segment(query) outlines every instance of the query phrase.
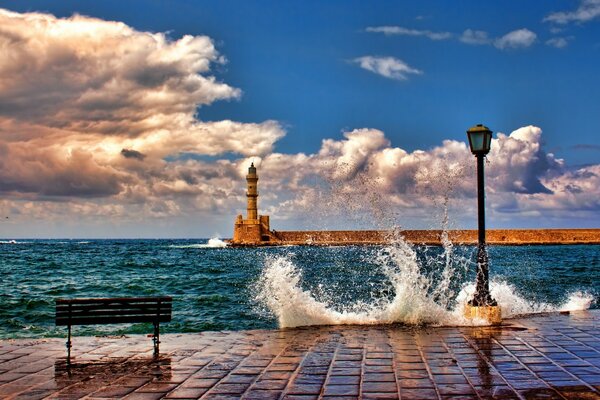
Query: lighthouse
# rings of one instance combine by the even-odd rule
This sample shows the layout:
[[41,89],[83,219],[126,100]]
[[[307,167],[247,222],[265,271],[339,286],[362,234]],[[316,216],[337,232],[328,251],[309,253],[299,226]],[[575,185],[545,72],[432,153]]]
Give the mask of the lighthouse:
[[258,176],[253,162],[248,170],[248,174],[246,175],[247,187],[247,220],[258,220],[258,210],[257,206],[258,194],[258,190],[257,186],[258,180]]
[[271,243],[277,239],[276,235],[270,231],[270,220],[268,215],[259,215],[258,212],[258,179],[257,169],[252,162],[246,176],[246,180],[247,186],[246,190],[247,204],[247,214],[245,220],[242,215],[238,215],[235,221],[232,243],[244,245],[255,245]]

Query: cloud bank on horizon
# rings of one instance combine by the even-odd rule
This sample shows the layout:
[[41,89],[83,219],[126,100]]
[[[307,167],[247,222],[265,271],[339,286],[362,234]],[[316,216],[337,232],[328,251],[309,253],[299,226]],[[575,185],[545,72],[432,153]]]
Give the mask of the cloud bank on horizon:
[[[220,100],[239,101],[242,91],[216,79],[213,69],[227,62],[208,36],[184,36],[174,41],[162,33],[140,32],[122,23],[76,15],[64,19],[41,13],[19,13],[0,10],[0,121],[0,213],[10,217],[8,224],[30,223],[41,220],[132,223],[178,217],[195,218],[218,213],[227,219],[245,207],[244,175],[251,160],[260,166],[261,190],[260,207],[275,218],[312,222],[304,216],[315,216],[315,204],[320,204],[323,224],[336,228],[342,214],[373,215],[388,209],[400,213],[400,220],[390,221],[390,215],[380,215],[383,223],[420,224],[448,201],[460,205],[475,197],[472,156],[464,142],[447,140],[432,149],[409,152],[395,146],[378,129],[366,128],[344,132],[342,139],[324,139],[315,154],[283,154],[275,151],[277,141],[286,134],[280,122],[201,121],[202,107]],[[571,169],[566,162],[543,150],[542,129],[527,125],[507,134],[499,133],[493,143],[487,175],[489,204],[494,221],[528,218],[558,222],[597,219],[600,213],[600,164]],[[363,68],[397,80],[422,72],[395,58],[381,59],[366,56],[353,60]],[[498,39],[507,47],[536,40],[525,31]],[[457,219],[472,214],[474,203],[470,207],[455,207]],[[472,31],[471,40],[488,40],[486,35]]]

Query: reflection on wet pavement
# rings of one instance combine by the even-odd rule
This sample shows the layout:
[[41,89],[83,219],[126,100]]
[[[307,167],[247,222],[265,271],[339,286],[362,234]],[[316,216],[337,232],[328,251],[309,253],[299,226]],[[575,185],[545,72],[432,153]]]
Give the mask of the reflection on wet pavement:
[[211,332],[163,335],[161,358],[153,359],[145,337],[132,335],[127,337],[78,337],[71,368],[66,366],[64,339],[0,340],[0,399],[78,398],[99,399],[113,398],[142,399],[233,399],[400,398],[406,399],[481,398],[524,399],[535,398],[600,399],[600,310],[567,314],[556,314],[509,321],[509,326],[489,328],[418,328],[402,326],[330,326],[271,331]]

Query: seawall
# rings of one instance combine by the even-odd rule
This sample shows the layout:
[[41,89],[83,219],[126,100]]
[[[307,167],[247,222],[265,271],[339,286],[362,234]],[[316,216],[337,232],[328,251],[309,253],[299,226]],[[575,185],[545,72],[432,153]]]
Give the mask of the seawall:
[[[314,245],[318,246],[345,245],[377,245],[389,243],[395,236],[392,231],[380,230],[345,230],[343,231],[272,231],[274,239],[270,241],[244,245],[257,246],[286,245]],[[584,244],[600,244],[600,229],[492,229],[486,231],[486,240],[488,244],[495,245],[553,245]],[[397,232],[408,242],[417,244],[436,245],[441,245],[442,230],[402,230]],[[450,230],[447,235],[451,242],[458,244],[472,245],[477,243],[477,230]],[[232,245],[240,245],[230,241]]]

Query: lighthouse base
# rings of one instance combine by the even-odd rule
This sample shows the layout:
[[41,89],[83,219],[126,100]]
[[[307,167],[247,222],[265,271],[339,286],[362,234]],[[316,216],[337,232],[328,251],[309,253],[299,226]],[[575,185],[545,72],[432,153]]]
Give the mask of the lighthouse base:
[[231,243],[235,245],[267,245],[273,242],[279,241],[274,232],[270,231],[270,225],[269,216],[259,216],[259,219],[244,219],[240,214],[235,221],[233,236]]

